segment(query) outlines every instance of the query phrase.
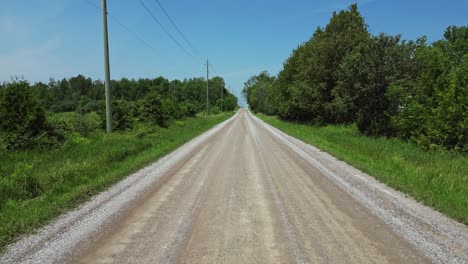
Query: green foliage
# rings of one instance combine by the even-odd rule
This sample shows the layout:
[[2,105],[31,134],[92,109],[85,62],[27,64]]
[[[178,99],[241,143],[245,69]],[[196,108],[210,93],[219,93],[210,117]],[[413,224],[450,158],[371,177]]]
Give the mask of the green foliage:
[[243,93],[251,110],[255,112],[261,112],[269,114],[273,114],[272,101],[270,94],[272,94],[270,90],[273,88],[272,86],[276,78],[271,76],[265,71],[259,74],[252,77],[247,81],[244,85]]
[[24,149],[36,144],[38,139],[39,139],[46,134],[46,123],[45,112],[42,106],[33,93],[29,85],[29,83],[23,80],[14,80],[13,82],[5,84],[3,89],[2,96],[0,100],[0,132],[2,135],[2,140],[8,149]]
[[[94,81],[81,75],[74,77],[57,81],[52,78],[48,84],[38,82],[31,86],[28,82],[16,79],[11,83],[0,83],[0,155],[9,150],[24,150],[34,148],[46,149],[60,145],[72,134],[90,135],[98,130],[97,122],[101,123],[101,129],[105,128],[105,114],[104,85],[100,80]],[[186,117],[194,117],[197,113],[206,109],[206,80],[202,78],[169,81],[162,77],[147,79],[130,80],[125,78],[112,81],[113,97],[113,126],[116,131],[124,131],[130,129],[139,121],[147,121],[166,128],[171,119],[180,119]],[[210,91],[209,104],[213,107],[218,102],[218,107],[222,106],[222,110],[230,111],[237,108],[237,98],[224,88],[224,80],[220,77],[215,77],[210,80]],[[54,120],[54,115],[49,112],[58,114],[71,113],[68,120]],[[45,117],[46,113],[50,118],[48,123]],[[221,103],[221,90],[224,97]]]
[[219,107],[215,106],[214,106],[210,108],[209,113],[215,115],[216,115],[220,113],[221,113],[221,111]]
[[65,101],[58,102],[50,106],[50,110],[53,112],[69,112],[73,111],[77,108],[77,104],[74,102],[70,100],[63,100]]
[[164,113],[163,115],[166,119],[166,123],[170,118],[179,119],[186,115],[186,109],[179,107],[184,105],[177,104],[174,100],[170,99],[164,99],[162,100],[162,104],[161,106]]
[[63,113],[52,113],[48,115],[47,119],[50,124],[57,129],[61,129],[66,133],[77,133],[83,135],[89,135],[94,132],[98,131],[102,126],[102,118],[104,117],[95,112],[92,112],[84,114],[80,114],[75,112],[65,112]]
[[334,13],[329,23],[324,29],[318,28],[311,39],[298,47],[284,64],[284,69],[279,73],[277,89],[278,107],[278,114],[284,118],[305,121],[314,121],[318,123],[333,123],[339,121],[339,117],[335,116],[332,91],[337,83],[336,71],[347,55],[351,53],[355,47],[366,41],[369,37],[364,20],[357,10],[357,5],[353,4],[348,10]]
[[225,111],[234,111],[234,110],[238,109],[238,101],[237,97],[236,97],[232,94],[227,94],[226,96],[225,94],[222,110]]
[[284,119],[292,120],[321,125],[356,123],[360,134],[371,136],[399,137],[406,140],[411,140],[426,149],[436,150],[445,149],[466,152],[468,140],[468,27],[448,27],[444,35],[444,39],[427,46],[424,38],[414,42],[406,42],[399,36],[390,36],[383,34],[376,36],[370,36],[363,18],[354,4],[347,10],[334,14],[325,28],[318,28],[310,40],[298,46],[287,60],[276,79],[264,72],[250,78],[245,84],[243,93],[252,111],[278,115]]
[[144,120],[151,122],[158,125],[162,127],[167,127],[170,116],[169,114],[171,110],[167,102],[163,106],[163,102],[160,96],[157,92],[151,92],[143,99],[139,101],[140,111]]
[[392,120],[397,129],[399,136],[406,139],[411,139],[427,149],[435,149],[444,148],[466,152],[468,143],[468,27],[449,27],[445,34],[446,39],[436,42],[431,46],[421,45],[415,54],[414,59],[419,66],[418,74],[415,79],[402,81],[394,84],[389,92],[390,96],[398,106],[398,110],[392,116]]
[[38,180],[33,172],[33,165],[26,163],[17,163],[14,169],[9,177],[0,177],[0,209],[4,204],[8,200],[13,200],[30,199],[35,197],[39,195],[43,190],[45,186],[41,186]]
[[185,102],[181,104],[181,108],[183,108],[185,113],[187,117],[195,117],[198,111],[197,109],[198,109],[194,103],[186,102]]
[[355,121],[360,132],[366,135],[376,136],[383,135],[390,136],[394,134],[394,130],[389,115],[393,109],[387,94],[388,89],[391,83],[412,79],[414,74],[414,64],[411,59],[415,49],[415,45],[411,42],[409,43],[401,42],[399,36],[395,37],[382,34],[377,37],[373,37],[369,41],[362,43],[350,54],[345,58],[337,72],[338,80],[338,84],[334,91],[334,110],[335,114],[343,123]]
[[[124,100],[112,100],[112,107],[113,129],[117,131],[124,131],[133,127],[134,120],[132,114],[132,102]],[[104,128],[106,123],[105,112],[106,111],[102,111],[101,113],[102,127]]]
[[[48,84],[40,83],[33,84],[33,90],[47,110],[54,112],[72,112],[76,111],[82,114],[89,112],[99,112],[104,110],[104,84],[98,80],[94,81],[79,74],[78,76],[57,81],[52,78]],[[174,101],[178,109],[185,110],[180,106],[184,102],[190,104],[191,112],[198,112],[202,111],[206,101],[206,79],[200,78],[186,79],[182,81],[177,80],[169,81],[161,76],[154,79],[146,79],[130,80],[126,78],[119,80],[112,80],[111,85],[113,98],[118,100],[135,101],[140,100],[150,93],[155,92],[161,96],[161,99],[166,99]],[[215,77],[210,79],[209,104],[214,106],[221,97],[221,90],[224,89],[223,94],[225,98],[234,96],[224,88],[225,84],[224,79],[220,77]],[[174,118],[185,116],[184,111],[172,111],[177,116],[171,116]]]

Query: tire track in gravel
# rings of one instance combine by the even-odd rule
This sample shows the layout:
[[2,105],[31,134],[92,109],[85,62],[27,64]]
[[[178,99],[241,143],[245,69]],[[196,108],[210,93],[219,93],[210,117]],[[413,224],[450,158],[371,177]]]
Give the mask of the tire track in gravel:
[[77,210],[62,217],[55,223],[11,246],[0,262],[7,263],[265,263],[468,263],[468,228],[402,195],[356,169],[309,145],[288,136],[253,116],[247,110],[240,110],[233,118],[205,133],[156,163],[128,177]]

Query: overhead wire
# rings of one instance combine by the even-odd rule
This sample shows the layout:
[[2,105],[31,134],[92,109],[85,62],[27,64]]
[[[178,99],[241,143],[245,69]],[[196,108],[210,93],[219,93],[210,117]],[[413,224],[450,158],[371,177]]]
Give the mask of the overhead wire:
[[[158,50],[152,45],[137,33],[136,32],[132,30],[124,24],[114,15],[108,11],[107,10],[107,15],[122,28],[134,37],[144,44],[149,48],[156,53],[158,53]],[[102,11],[102,7],[90,0],[83,0],[87,3],[94,7],[98,10]],[[193,58],[194,58],[190,53],[189,55],[186,51],[184,52]]]
[[[107,15],[115,22],[121,27],[136,38],[137,39],[143,43],[149,48],[153,50],[155,52],[157,52],[157,49],[148,42],[138,34],[130,29],[130,28],[126,26],[116,17],[107,11]],[[90,0],[83,0],[94,7],[99,10],[102,10],[100,6]]]
[[164,26],[155,16],[151,11],[144,3],[142,0],[137,0],[144,8],[150,15],[153,19],[163,30],[177,45],[182,51],[188,55],[188,56],[193,57],[193,55],[186,50],[172,35]]
[[[107,15],[122,28],[149,48],[155,52],[158,50],[136,32],[132,30],[124,24],[115,16],[108,11],[107,10]],[[155,16],[151,10],[146,6],[142,0],[137,0],[144,8],[149,14],[152,18],[175,43],[185,54],[193,58],[195,58],[192,54],[185,49],[174,37]],[[155,0],[155,1],[168,18],[171,23],[176,30],[181,36],[191,49],[195,55],[199,56],[202,60],[202,57],[199,52],[188,39],[185,35],[180,29],[175,22],[170,16],[159,1],[160,0]],[[94,7],[99,10],[103,10],[100,6],[90,0],[83,0]],[[217,72],[211,62],[207,65],[212,69],[215,74],[219,76],[218,72]],[[206,66],[205,62],[202,64]]]
[[[200,57],[200,59],[204,60],[199,51],[194,46],[186,36],[180,29],[172,18],[168,13],[159,0],[154,0],[166,16],[168,18],[172,25],[179,34],[191,49],[194,53]],[[209,67],[211,67],[213,70],[215,74],[219,76],[218,72],[216,70],[212,64],[210,64]],[[205,65],[204,62],[203,65]]]
[[220,76],[214,67],[210,62],[209,64],[209,68],[210,66],[212,70],[213,70],[216,75]]
[[175,22],[168,13],[162,5],[159,0],[154,0],[169,20],[170,22],[179,34],[196,55],[200,56],[201,57],[200,53],[188,39],[186,36],[180,29]]

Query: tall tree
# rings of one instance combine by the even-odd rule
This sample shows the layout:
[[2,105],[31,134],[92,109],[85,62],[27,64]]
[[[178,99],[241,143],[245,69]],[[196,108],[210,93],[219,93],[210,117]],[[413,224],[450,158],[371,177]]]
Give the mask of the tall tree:
[[363,43],[344,60],[337,72],[338,83],[333,92],[335,96],[333,103],[331,104],[334,114],[340,121],[349,122],[356,120],[358,128],[363,134],[376,136],[381,135],[393,135],[395,131],[391,124],[390,118],[390,114],[393,109],[393,105],[387,95],[390,84],[413,79],[415,74],[415,67],[412,59],[416,46],[411,42],[407,43],[401,40],[400,36],[395,37],[382,34],[367,41]]
[[339,66],[347,55],[352,52],[354,48],[367,41],[369,37],[366,25],[363,18],[358,11],[356,4],[353,4],[346,10],[334,13],[330,21],[324,29],[317,29],[311,39],[296,49],[285,64],[283,70],[280,74],[278,79],[281,84],[278,98],[280,101],[280,114],[285,118],[308,121],[314,121],[318,123],[332,123],[340,121],[338,117],[334,115],[333,106],[333,96],[332,91],[335,87],[337,83],[337,79],[336,72]]

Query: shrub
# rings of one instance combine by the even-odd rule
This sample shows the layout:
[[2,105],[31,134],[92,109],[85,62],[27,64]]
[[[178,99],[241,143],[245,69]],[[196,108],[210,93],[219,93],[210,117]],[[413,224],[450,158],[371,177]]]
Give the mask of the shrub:
[[84,106],[82,110],[85,112],[94,112],[103,111],[101,110],[105,109],[104,101],[90,101]]
[[174,100],[170,99],[165,99],[163,100],[162,101],[162,109],[169,118],[179,119],[183,117],[185,113],[185,108],[184,110],[183,106],[177,105]]
[[47,127],[44,109],[31,90],[28,82],[23,80],[15,80],[11,83],[6,83],[0,101],[0,131],[3,135],[2,140],[8,149],[24,149],[32,147],[35,143],[35,139],[43,136],[46,132]]
[[[131,106],[129,101],[123,100],[112,100],[112,105],[113,129],[117,131],[124,131],[133,127],[134,118],[131,114]],[[106,126],[106,116],[105,110],[100,112],[101,122],[103,128],[107,127]]]
[[398,110],[392,116],[392,122],[397,129],[399,137],[413,140],[419,145],[427,149],[439,149],[443,148],[463,152],[467,152],[468,138],[467,126],[468,122],[468,46],[468,27],[448,27],[445,33],[445,39],[428,46],[423,41],[414,56],[414,60],[420,65],[418,77],[394,84],[389,91],[389,95],[398,104]]
[[57,112],[68,112],[75,111],[77,108],[77,104],[74,102],[70,100],[65,100],[61,102],[55,104],[50,107],[50,111]]
[[[139,105],[140,113],[141,117],[145,120],[156,124],[162,127],[167,127],[170,117],[170,110],[167,109],[163,109],[163,103],[159,94],[153,91],[148,94],[145,98],[139,101]],[[166,108],[168,107],[167,102],[165,105]]]
[[47,119],[49,124],[49,134],[53,133],[54,134],[63,135],[67,134],[76,133],[83,135],[87,135],[101,128],[102,122],[101,118],[98,113],[94,112],[89,113],[85,114],[80,114],[73,112],[67,112],[65,113],[53,113],[49,114]]
[[213,107],[211,107],[209,113],[215,115],[221,113],[221,111],[219,107],[215,106]]
[[79,114],[75,115],[77,116],[72,121],[72,131],[78,133],[82,135],[87,135],[99,129],[101,124],[102,123],[101,118],[96,112],[92,112],[83,115]]
[[182,104],[185,108],[185,115],[189,117],[193,117],[198,113],[197,108],[195,104],[188,102],[186,102]]

